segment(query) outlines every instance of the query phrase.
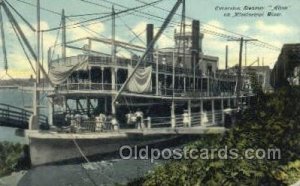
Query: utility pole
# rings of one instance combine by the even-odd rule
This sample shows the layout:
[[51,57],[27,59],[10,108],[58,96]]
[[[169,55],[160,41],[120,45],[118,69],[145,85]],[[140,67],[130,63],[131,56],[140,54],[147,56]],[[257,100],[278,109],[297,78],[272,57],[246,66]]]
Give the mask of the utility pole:
[[247,41],[245,41],[245,68],[247,65]]
[[225,56],[225,68],[227,71],[228,67],[228,45],[226,45]]
[[238,109],[242,109],[242,107],[240,103],[240,98],[241,94],[240,96],[241,87],[242,79],[241,81],[242,75],[241,76],[242,68],[242,62],[243,46],[244,42],[254,41],[258,41],[255,39],[245,39],[242,37],[239,39],[232,39],[227,41],[238,41],[240,42],[239,59],[239,63],[237,73],[237,81],[236,96],[236,100]]
[[237,75],[237,97],[236,95],[237,103],[237,107],[238,109],[241,108],[240,105],[241,107],[240,102],[240,98],[241,82],[241,78],[242,62],[242,56],[243,44],[244,40],[243,36],[240,40],[240,44],[239,59],[239,65]]

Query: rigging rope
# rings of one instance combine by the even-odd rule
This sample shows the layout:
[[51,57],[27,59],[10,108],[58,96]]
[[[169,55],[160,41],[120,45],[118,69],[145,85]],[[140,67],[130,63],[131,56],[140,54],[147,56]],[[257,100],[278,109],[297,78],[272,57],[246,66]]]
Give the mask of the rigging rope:
[[[211,27],[227,32],[238,36],[241,37],[241,36],[244,37],[251,39],[253,39],[252,37],[248,36],[238,33],[234,32],[224,28],[217,26],[211,24],[205,23],[201,21],[201,25],[205,27]],[[155,5],[149,5],[157,9],[162,10],[166,12],[169,12],[169,10],[163,8]],[[270,44],[262,41],[257,41],[259,42],[267,45],[271,47],[272,48],[276,49],[280,49],[280,48]],[[145,4],[146,2],[142,0],[135,0],[141,3]],[[191,20],[195,19],[194,18],[187,16],[185,17]],[[181,16],[180,14],[176,14],[174,15]],[[235,36],[229,36],[232,37],[237,37]]]
[[16,30],[15,26],[12,24],[11,24],[14,31],[20,44],[23,51],[29,63],[31,68],[36,75],[36,72],[30,59],[28,54],[27,53],[27,52],[23,43],[21,40],[21,39],[17,31]]
[[[123,48],[132,54],[133,55],[137,55],[137,54],[128,48]],[[136,35],[138,36],[138,37],[144,33],[146,30],[145,28],[143,31]],[[135,37],[128,42],[130,44],[132,44],[132,43],[137,37]],[[121,50],[116,51],[118,52]]]
[[[150,18],[146,16],[150,16],[153,17],[149,20],[154,20],[159,21],[164,20],[166,19],[157,15],[151,14],[147,12],[143,12],[140,10],[135,10],[133,11],[137,13],[140,15],[133,14],[140,17],[143,17],[148,19]],[[99,0],[107,3],[111,3],[109,4],[114,5],[127,9],[130,9],[130,7],[125,6],[121,4],[119,4],[114,2],[114,3],[108,0]],[[150,5],[154,5],[150,3],[145,3],[144,6],[147,7],[147,5],[152,6]],[[101,5],[99,3],[97,4],[103,7],[105,8],[109,8],[107,7],[106,7],[101,4]],[[177,23],[174,21],[169,22],[176,25]],[[161,2],[164,0],[160,0],[162,1],[159,1],[155,3],[153,3],[156,4]],[[156,19],[153,19],[154,18]]]
[[[222,28],[217,26],[202,22],[201,21],[201,25],[202,25],[205,27],[211,27],[216,28],[235,35],[242,36],[247,38],[251,38],[252,37],[248,36],[238,33]],[[276,51],[280,50],[280,48],[272,45],[268,43],[261,41],[257,41],[262,44],[260,45],[256,43],[250,42],[248,42],[255,46],[263,48],[270,49]],[[147,4],[147,2],[140,0],[135,0],[137,1],[146,5],[146,4],[155,8],[158,9],[168,12],[169,12],[169,10],[162,8],[154,4]],[[41,7],[42,10],[61,16],[61,14],[52,10],[46,9],[48,8]],[[26,2],[22,0],[14,0],[34,7],[37,7],[34,4]],[[90,3],[100,6],[99,4],[91,2],[85,1],[83,2]],[[221,37],[221,36],[211,33],[207,33],[209,34]],[[194,18],[186,16],[189,19],[194,19]],[[232,37],[236,37],[234,36],[226,35],[232,38]],[[181,16],[180,14],[176,14],[177,16]],[[148,15],[151,16],[153,17],[153,15]],[[148,19],[152,19],[153,18],[148,18]],[[55,29],[60,29],[58,28],[57,28]],[[106,6],[105,8],[107,8]]]
[[[70,27],[74,28],[79,27],[82,25],[80,24],[91,22],[97,20],[103,19],[106,18],[111,17],[111,15],[104,15],[106,16],[97,17],[99,18],[94,18],[83,21],[78,22],[73,24],[67,25],[66,24],[66,28]],[[146,5],[139,6],[124,10],[120,11],[115,13],[115,15],[117,15],[132,11],[146,7],[151,4],[153,4],[161,1],[163,0],[157,0],[157,1],[150,3]],[[56,30],[61,29],[61,25],[60,27],[57,27],[44,30],[45,32],[52,31]],[[82,0],[80,1],[87,2],[86,0]]]
[[66,16],[69,17],[81,17],[88,16],[99,15],[108,14],[112,14],[110,13],[87,13],[89,14],[85,14],[71,15]]
[[16,35],[18,40],[25,55],[31,67],[31,68],[34,72],[36,75],[36,72],[33,66],[32,62],[29,57],[29,55],[28,55],[24,45],[23,42],[22,42],[18,32],[17,32],[15,27],[13,23],[11,22],[10,22],[14,31],[14,32]]
[[[48,62],[52,61],[55,51],[55,49],[57,45],[58,40],[60,33],[60,28],[57,32],[56,39],[53,46],[54,46],[52,52],[52,54],[50,56],[50,61]],[[60,27],[62,24],[62,20],[60,23]]]
[[[138,34],[137,35],[139,38],[146,30],[146,28]],[[137,38],[135,37],[128,42],[131,43]]]
[[4,62],[5,68],[4,66],[6,73],[8,69],[7,56],[6,45],[5,40],[4,25],[3,21],[2,12],[1,5],[0,7],[0,30],[1,28],[0,33],[1,31],[2,48],[4,57]]
[[[61,14],[52,10],[46,9],[48,8],[41,7],[42,10],[52,13],[56,15],[62,16],[61,15]],[[36,5],[31,3],[25,2],[27,1],[19,0],[14,0],[25,4],[35,7],[36,7]]]
[[[83,151],[77,142],[75,137],[73,136],[72,140],[75,145],[75,146],[79,152],[82,157],[83,157],[86,162],[87,163],[92,166],[92,163],[84,153]],[[105,174],[100,172],[101,175],[109,179],[112,184],[113,182],[114,184],[115,180],[105,175]],[[88,172],[86,172],[91,180],[96,186],[98,184],[95,184],[95,180],[93,180],[90,176]],[[96,167],[97,169],[101,169],[101,167],[97,166]],[[95,165],[94,163],[93,165]]]
[[30,29],[34,32],[36,32],[36,30],[23,16],[11,5],[8,1],[4,0],[15,13],[23,20]]
[[135,37],[136,38],[140,41],[145,45],[146,45],[145,41],[144,41],[139,37],[140,36],[136,34],[132,29],[131,27],[130,29],[130,26],[126,24],[124,20],[120,17],[120,19],[127,28]]

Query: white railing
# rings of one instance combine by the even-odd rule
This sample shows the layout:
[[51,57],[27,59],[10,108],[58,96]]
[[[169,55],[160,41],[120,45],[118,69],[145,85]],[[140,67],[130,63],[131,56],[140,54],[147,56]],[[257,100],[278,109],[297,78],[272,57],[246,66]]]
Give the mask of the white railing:
[[[87,82],[84,82],[80,83],[70,83],[62,84],[59,86],[60,90],[67,90],[65,91],[74,90],[78,90],[76,91],[83,90],[112,90],[112,84],[108,83],[95,83]],[[121,86],[123,84],[116,84],[115,86],[115,90],[118,90]]]
[[214,112],[205,112],[201,113],[199,112],[195,113],[191,113],[191,114],[188,118],[189,123],[184,123],[184,118],[183,114],[177,115],[173,118],[171,116],[163,117],[153,117],[149,118],[149,117],[144,120],[145,123],[147,123],[148,128],[167,127],[171,127],[172,125],[172,119],[174,119],[175,125],[175,127],[185,127],[192,126],[190,127],[201,126],[211,126],[216,125],[223,124],[223,111],[221,110],[217,110],[213,113]]

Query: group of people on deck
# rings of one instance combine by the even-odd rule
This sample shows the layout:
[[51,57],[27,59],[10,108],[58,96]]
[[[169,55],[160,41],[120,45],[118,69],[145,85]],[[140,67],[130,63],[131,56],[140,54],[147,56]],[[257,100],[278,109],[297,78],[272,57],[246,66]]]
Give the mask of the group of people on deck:
[[[105,130],[118,130],[119,128],[119,123],[115,116],[106,116],[105,114],[101,113],[100,112],[99,116],[95,117],[96,124],[95,127],[95,131],[99,131],[101,132]],[[130,126],[134,125],[136,127],[134,128],[142,129],[140,128],[145,128],[145,125],[143,121],[144,119],[143,112],[138,109],[135,113],[134,113],[130,111],[127,115],[126,113],[127,124]]]
[[[70,131],[75,133],[86,130],[93,132],[115,131],[119,131],[119,123],[115,115],[108,115],[101,113],[97,116],[90,116],[82,114],[70,114],[72,115],[67,114],[65,119],[67,123],[70,123]],[[129,128],[143,129],[147,128],[151,128],[151,119],[149,116],[145,120],[143,112],[139,109],[134,112],[130,111],[126,116],[126,123]],[[182,116],[181,114],[183,127],[192,127],[192,117],[188,110],[184,110]],[[205,124],[208,123],[208,118],[206,112],[204,112],[199,116],[201,120],[201,124]]]
[[[107,115],[103,113],[98,114],[100,115],[94,116],[89,116],[85,114],[66,114],[65,117],[65,121],[70,127],[70,132],[74,132],[75,133],[79,132],[83,130],[87,130],[93,132],[115,131],[119,130],[119,123],[115,115]],[[144,117],[143,112],[138,109],[134,114],[131,110],[127,115],[126,113],[127,125],[130,126],[134,126],[134,128],[136,128],[140,129],[145,128]]]
[[75,133],[81,130],[86,130],[96,132],[94,131],[100,132],[112,130],[118,130],[119,128],[119,124],[115,116],[108,115],[107,117],[104,113],[100,113],[98,116],[94,117],[89,117],[88,115],[84,114],[70,114],[72,115],[67,114],[65,117],[65,121],[70,124],[70,128],[71,132],[75,132]]
[[127,115],[126,113],[127,124],[130,126],[134,125],[136,127],[134,128],[140,129],[145,128],[144,119],[143,112],[138,109],[134,114],[131,110]]
[[118,121],[114,115],[112,116],[106,116],[105,114],[101,113],[100,112],[99,116],[95,117],[95,131],[99,131],[101,132],[105,130],[117,130],[119,129],[119,125]]

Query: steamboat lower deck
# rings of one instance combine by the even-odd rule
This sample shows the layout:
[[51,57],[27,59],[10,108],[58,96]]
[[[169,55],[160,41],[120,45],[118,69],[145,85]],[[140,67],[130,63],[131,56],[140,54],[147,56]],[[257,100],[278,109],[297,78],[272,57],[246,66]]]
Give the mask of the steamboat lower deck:
[[52,132],[26,131],[30,144],[30,148],[31,162],[33,166],[38,166],[48,164],[58,164],[62,163],[86,161],[86,159],[93,160],[98,160],[105,155],[119,151],[122,146],[126,146],[135,147],[133,146],[142,147],[148,145],[156,148],[165,144],[177,146],[180,145],[178,138],[188,136],[198,136],[202,134],[222,134],[227,130],[223,127],[195,127],[191,128],[175,128],[177,129],[167,128],[146,129],[140,130],[136,129],[120,130],[116,132],[96,133],[90,133],[72,134]]

